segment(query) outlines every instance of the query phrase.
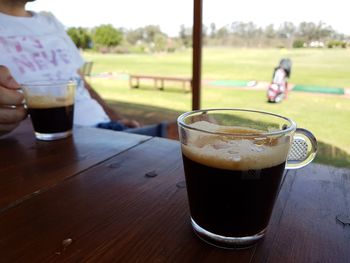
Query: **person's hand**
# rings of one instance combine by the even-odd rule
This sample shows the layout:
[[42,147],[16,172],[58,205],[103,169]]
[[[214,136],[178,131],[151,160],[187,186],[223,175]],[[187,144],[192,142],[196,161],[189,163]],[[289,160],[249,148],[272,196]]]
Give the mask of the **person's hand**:
[[141,127],[140,123],[135,120],[125,119],[119,119],[121,120],[117,120],[124,125],[129,128],[137,128]]
[[113,108],[109,107],[106,106],[105,108],[106,112],[111,120],[112,121],[116,121],[120,123],[129,128],[137,128],[141,127],[140,123],[137,121],[132,119],[128,119],[121,116],[116,112]]
[[4,66],[0,66],[0,136],[9,132],[16,128],[19,124],[26,116],[27,114],[25,109],[23,103],[24,98],[22,93],[18,92],[20,86],[11,75],[8,69]]

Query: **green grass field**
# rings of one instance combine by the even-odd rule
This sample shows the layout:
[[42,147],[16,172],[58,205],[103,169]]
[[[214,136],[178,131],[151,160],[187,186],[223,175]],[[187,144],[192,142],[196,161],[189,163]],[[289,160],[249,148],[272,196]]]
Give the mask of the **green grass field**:
[[[350,49],[293,49],[289,50],[283,49],[243,49],[212,48],[208,49],[203,49],[203,66],[202,79],[217,79],[270,81],[272,76],[272,71],[282,57],[289,57],[292,61],[292,73],[290,81],[292,83],[303,85],[328,86],[333,87],[350,87]],[[176,76],[191,76],[191,64],[192,58],[191,51],[185,51],[167,54],[130,54],[122,55],[87,53],[83,54],[86,59],[94,61],[94,73],[107,72],[113,71],[140,74],[154,74]]]
[[[251,108],[273,112],[292,118],[302,127],[309,129],[314,132],[320,143],[320,148],[317,161],[323,163],[346,167],[350,167],[350,100],[342,96],[336,96],[291,92],[288,99],[280,104],[267,104],[264,90],[247,90],[235,88],[218,88],[203,86],[202,99],[202,108],[228,107]],[[274,67],[281,57],[291,57],[293,64],[291,83],[326,86],[333,87],[343,87],[350,86],[350,50],[343,49],[333,50],[324,49],[310,50],[261,50],[239,49],[203,49],[203,79],[221,79],[269,81]],[[152,83],[143,86],[139,89],[129,89],[128,79],[118,80],[91,78],[92,84],[114,107],[123,112],[126,116],[141,120],[144,124],[157,122],[163,120],[175,120],[179,113],[190,110],[191,106],[191,94],[183,92],[180,84],[166,85],[165,90],[161,91],[154,89]],[[84,54],[85,59],[94,61],[93,73],[110,72],[120,72],[146,74],[178,76],[191,76],[191,54],[188,50],[181,53],[149,55],[105,55],[89,53]]]

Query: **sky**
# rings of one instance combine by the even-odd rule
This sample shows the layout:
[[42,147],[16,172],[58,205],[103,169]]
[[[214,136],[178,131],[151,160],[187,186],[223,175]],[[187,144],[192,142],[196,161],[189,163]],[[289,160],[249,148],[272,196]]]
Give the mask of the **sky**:
[[[187,28],[193,25],[193,0],[99,0],[95,1],[89,0],[58,0],[54,1],[46,0],[37,0],[27,4],[27,9],[35,11],[51,11],[65,26],[69,27],[73,26],[92,27],[104,24],[111,24],[117,28],[124,27],[122,28],[133,29],[149,25],[159,25],[162,31],[166,33],[170,36],[177,36],[180,30],[180,27],[183,23]],[[203,0],[203,22],[207,27],[212,23],[216,23],[216,28],[226,25],[230,25],[233,21],[253,22],[259,26],[265,26],[271,24],[279,25],[285,21],[293,22],[296,25],[303,21],[317,23],[321,21],[333,27],[336,31],[350,35],[350,20],[348,0],[334,0],[330,1],[322,0],[292,0],[288,1],[266,0]]]

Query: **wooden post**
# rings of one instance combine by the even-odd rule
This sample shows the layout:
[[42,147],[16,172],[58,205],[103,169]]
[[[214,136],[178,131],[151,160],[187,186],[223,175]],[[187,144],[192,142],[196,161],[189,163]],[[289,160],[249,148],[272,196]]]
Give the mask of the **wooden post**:
[[200,109],[201,93],[201,68],[202,46],[202,0],[194,0],[194,9],[193,30],[192,39],[193,45],[192,68],[192,110]]

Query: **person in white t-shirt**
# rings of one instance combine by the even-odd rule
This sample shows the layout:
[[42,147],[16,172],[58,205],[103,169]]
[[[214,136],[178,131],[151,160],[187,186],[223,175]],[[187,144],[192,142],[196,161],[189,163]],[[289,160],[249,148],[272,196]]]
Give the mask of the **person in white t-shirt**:
[[[104,101],[84,79],[79,71],[84,62],[78,50],[66,32],[62,24],[51,13],[37,13],[25,10],[25,4],[31,0],[0,0],[0,135],[12,130],[26,117],[26,112],[22,104],[23,96],[16,90],[20,88],[19,84],[33,81],[44,80],[75,79],[77,83],[74,116],[74,125],[88,126],[127,131],[156,136],[164,136],[158,132],[164,128],[160,127],[140,127],[139,123],[134,120],[125,119],[105,103]],[[149,133],[151,128],[157,131]],[[128,128],[139,128],[134,131]]]

